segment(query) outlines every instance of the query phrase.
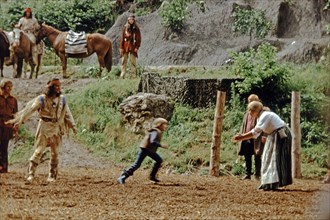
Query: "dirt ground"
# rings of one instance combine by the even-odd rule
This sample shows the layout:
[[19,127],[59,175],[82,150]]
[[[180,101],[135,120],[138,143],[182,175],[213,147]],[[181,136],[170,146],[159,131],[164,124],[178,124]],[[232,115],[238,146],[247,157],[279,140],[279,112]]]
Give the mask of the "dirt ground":
[[[125,185],[118,185],[116,181],[123,167],[93,156],[82,145],[71,140],[65,139],[61,150],[58,180],[50,184],[46,182],[48,167],[47,162],[40,164],[38,168],[35,181],[31,184],[26,183],[27,162],[22,164],[10,164],[9,173],[0,175],[0,219],[122,219],[300,219],[330,219],[329,207],[330,201],[330,184],[324,185],[318,180],[296,179],[293,185],[281,189],[277,191],[258,191],[257,188],[260,183],[256,180],[242,180],[238,177],[227,176],[215,177],[194,175],[181,175],[161,170],[159,177],[162,181],[156,185],[147,179],[150,170],[138,170],[135,175],[129,178]],[[20,101],[20,107],[29,99],[39,94],[42,87],[50,77],[42,75],[38,80],[22,80],[14,79],[14,93]],[[89,79],[74,80],[66,79],[62,81],[64,89],[75,89],[88,83]],[[5,76],[11,77],[10,68],[6,67]],[[32,119],[31,126],[32,131],[36,120]]]

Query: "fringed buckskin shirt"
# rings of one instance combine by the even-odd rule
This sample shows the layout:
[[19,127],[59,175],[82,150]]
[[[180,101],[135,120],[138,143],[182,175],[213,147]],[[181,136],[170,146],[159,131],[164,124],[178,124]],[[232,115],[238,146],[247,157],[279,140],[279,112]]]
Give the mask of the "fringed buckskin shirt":
[[16,114],[14,123],[19,122],[20,124],[24,122],[31,116],[33,112],[38,111],[39,118],[39,122],[36,134],[36,137],[43,135],[47,138],[62,135],[66,133],[68,134],[68,128],[75,128],[75,123],[69,107],[66,102],[65,97],[62,95],[53,99],[50,98],[45,95],[40,95],[28,103],[25,108]]

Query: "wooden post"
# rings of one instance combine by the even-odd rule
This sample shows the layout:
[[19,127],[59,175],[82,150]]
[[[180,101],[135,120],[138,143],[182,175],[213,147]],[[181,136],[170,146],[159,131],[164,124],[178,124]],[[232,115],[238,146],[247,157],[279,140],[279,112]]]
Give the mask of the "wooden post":
[[214,120],[213,133],[211,150],[210,163],[210,175],[215,176],[219,176],[220,155],[221,136],[222,130],[222,124],[224,116],[224,108],[225,104],[226,92],[218,91],[217,92],[217,96],[215,113]]
[[292,174],[294,178],[300,178],[302,177],[301,170],[301,137],[300,116],[300,92],[293,91],[292,93],[291,112],[291,129],[293,137],[292,140]]

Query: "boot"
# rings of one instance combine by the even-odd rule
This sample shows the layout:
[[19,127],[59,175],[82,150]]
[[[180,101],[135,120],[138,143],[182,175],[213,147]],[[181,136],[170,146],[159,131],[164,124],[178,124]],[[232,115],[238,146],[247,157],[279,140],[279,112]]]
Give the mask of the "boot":
[[34,178],[36,169],[38,164],[32,161],[30,161],[28,169],[28,175],[27,180],[28,182],[32,182]]
[[127,177],[125,175],[121,175],[117,180],[118,184],[125,184],[125,181]]
[[120,176],[117,180],[118,183],[121,184],[125,184],[125,181],[128,177],[133,175],[133,173],[128,172],[130,171],[124,170],[120,175]]
[[246,175],[241,179],[243,180],[247,180],[251,179],[251,175],[248,174]]
[[150,176],[150,178],[149,179],[154,182],[156,183],[161,181],[155,177],[157,176]]
[[49,175],[47,179],[48,182],[54,182],[56,180],[57,176],[57,164],[50,164],[50,170]]

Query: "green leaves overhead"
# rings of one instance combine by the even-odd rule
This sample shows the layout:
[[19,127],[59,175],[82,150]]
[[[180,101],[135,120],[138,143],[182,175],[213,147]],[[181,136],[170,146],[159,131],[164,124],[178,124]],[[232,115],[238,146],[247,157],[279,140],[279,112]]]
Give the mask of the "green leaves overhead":
[[[88,33],[97,32],[105,33],[113,24],[116,16],[114,8],[116,6],[109,0],[76,0],[66,1],[62,0],[56,1],[46,0],[44,1],[37,0],[31,1],[28,7],[31,7],[34,15],[39,21],[44,21],[48,24],[62,31],[66,31],[71,29],[75,31],[84,31]],[[1,8],[1,14],[0,27],[9,30],[12,23],[17,23],[19,19],[23,14],[23,10],[26,6],[25,1],[20,0],[18,1],[14,1],[8,2],[5,6]],[[11,16],[4,16],[9,15]]]

